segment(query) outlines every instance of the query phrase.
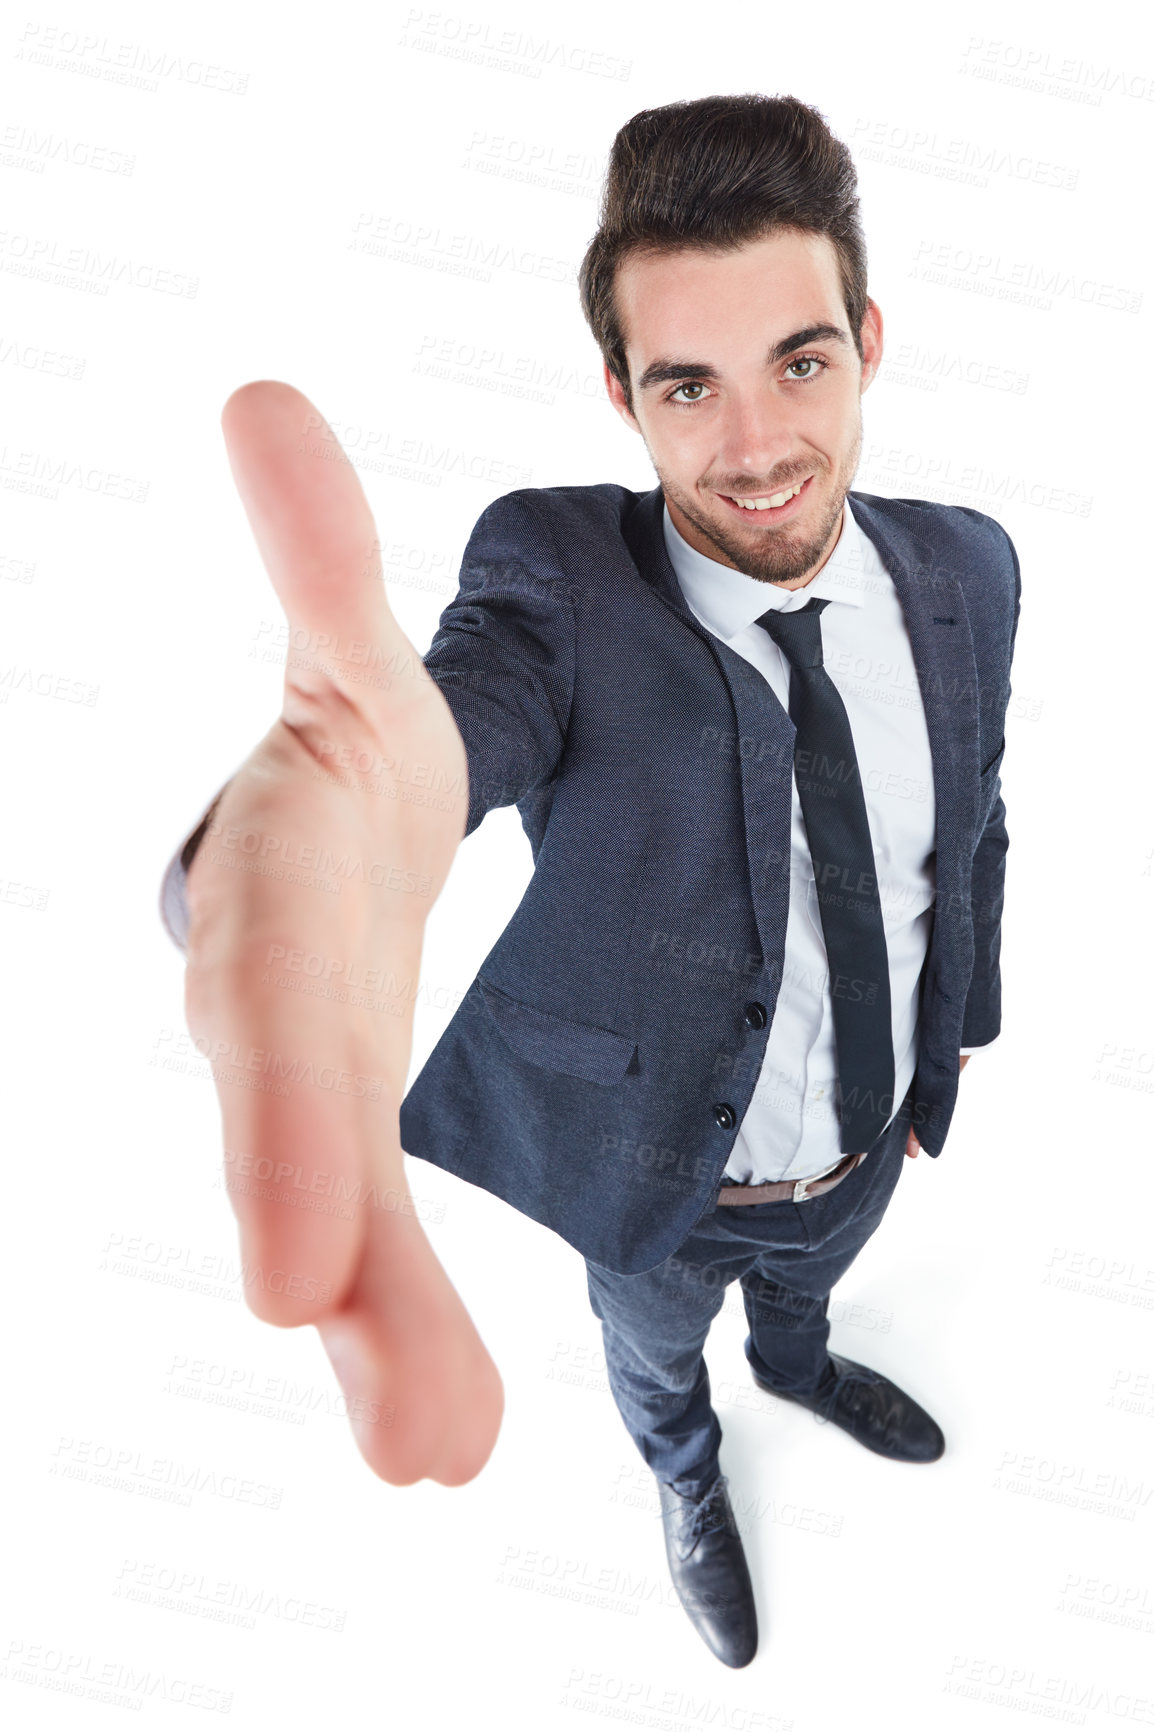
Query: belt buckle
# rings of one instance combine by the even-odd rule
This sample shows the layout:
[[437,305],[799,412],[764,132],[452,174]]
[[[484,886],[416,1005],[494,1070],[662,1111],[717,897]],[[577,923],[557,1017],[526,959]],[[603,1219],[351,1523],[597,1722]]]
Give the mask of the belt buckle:
[[832,1179],[847,1158],[843,1155],[837,1166],[819,1175],[811,1175],[807,1178],[795,1181],[792,1196],[794,1203],[810,1199],[810,1193],[806,1187],[812,1184],[816,1185],[821,1179]]

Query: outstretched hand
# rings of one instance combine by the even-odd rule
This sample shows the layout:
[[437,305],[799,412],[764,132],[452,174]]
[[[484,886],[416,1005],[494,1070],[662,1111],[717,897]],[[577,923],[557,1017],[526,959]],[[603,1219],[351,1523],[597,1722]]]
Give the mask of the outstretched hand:
[[427,1477],[452,1486],[474,1478],[492,1453],[504,1409],[499,1372],[417,1220],[405,1181],[399,1128],[425,922],[465,830],[468,787],[465,751],[451,711],[388,607],[373,520],[354,470],[322,416],[288,384],[260,380],[232,393],[221,419],[232,473],[289,628],[282,713],[227,785],[188,873],[187,1021],[200,1049],[213,1055],[231,1203],[239,1222],[246,1297],[253,1313],[272,1324],[315,1324],[346,1396],[353,1432],[367,1464],[383,1479],[399,1486]]

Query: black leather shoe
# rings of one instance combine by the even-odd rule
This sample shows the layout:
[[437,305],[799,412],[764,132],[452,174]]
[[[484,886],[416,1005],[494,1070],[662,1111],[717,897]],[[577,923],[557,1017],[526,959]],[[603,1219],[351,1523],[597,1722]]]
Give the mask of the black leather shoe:
[[689,1618],[716,1658],[729,1667],[746,1667],[756,1654],[758,1638],[756,1612],[749,1570],[728,1494],[726,1476],[720,1474],[701,1499],[681,1495],[671,1483],[658,1481],[667,1558],[674,1586]]
[[936,1422],[917,1402],[881,1373],[849,1359],[830,1353],[831,1368],[815,1395],[801,1395],[774,1388],[750,1368],[755,1383],[766,1392],[797,1402],[814,1412],[821,1421],[832,1421],[872,1451],[893,1459],[915,1462],[931,1462],[940,1458],[945,1449],[945,1437]]

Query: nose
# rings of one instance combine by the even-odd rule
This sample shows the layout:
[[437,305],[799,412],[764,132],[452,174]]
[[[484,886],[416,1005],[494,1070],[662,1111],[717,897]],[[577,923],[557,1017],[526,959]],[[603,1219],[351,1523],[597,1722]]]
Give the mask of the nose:
[[721,461],[727,471],[748,476],[757,480],[769,480],[796,452],[796,437],[791,422],[790,406],[772,398],[767,391],[751,391],[729,397],[722,434]]

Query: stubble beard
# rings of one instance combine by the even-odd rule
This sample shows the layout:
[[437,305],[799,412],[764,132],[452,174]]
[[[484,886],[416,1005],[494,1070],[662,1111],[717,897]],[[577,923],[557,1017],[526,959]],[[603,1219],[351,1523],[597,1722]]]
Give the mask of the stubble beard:
[[[687,496],[654,465],[666,497],[672,501],[712,547],[716,548],[738,571],[762,583],[784,584],[806,576],[823,560],[842,516],[846,496],[859,463],[862,439],[860,416],[853,444],[839,470],[836,486],[816,528],[805,531],[787,524],[780,532],[758,529],[756,544],[702,514],[698,495]],[[753,490],[746,484],[738,490],[748,496]],[[820,480],[824,471],[818,470],[814,480]],[[729,509],[721,504],[718,511]]]

